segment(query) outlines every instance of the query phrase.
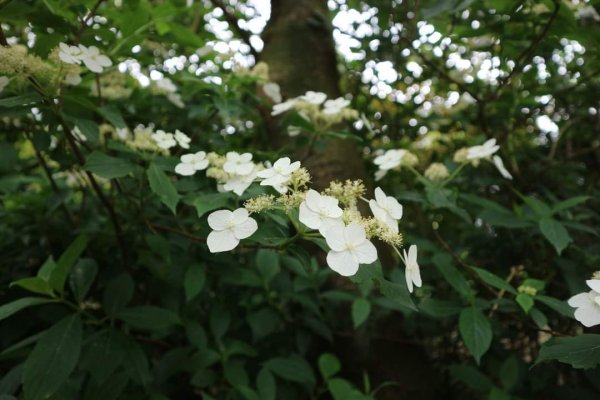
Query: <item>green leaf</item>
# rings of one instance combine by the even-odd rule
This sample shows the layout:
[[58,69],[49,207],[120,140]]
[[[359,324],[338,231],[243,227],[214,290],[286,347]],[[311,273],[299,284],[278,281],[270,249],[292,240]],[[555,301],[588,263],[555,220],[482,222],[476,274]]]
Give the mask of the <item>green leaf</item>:
[[556,337],[552,338],[542,345],[539,355],[536,361],[536,365],[542,362],[552,360],[556,360],[563,363],[570,364],[573,368],[584,369],[594,368],[600,363],[600,334],[582,334],[574,337]]
[[358,298],[353,301],[351,311],[353,324],[355,329],[361,325],[367,320],[371,310],[371,306],[370,302],[366,299],[362,298]]
[[89,371],[95,382],[100,385],[104,383],[109,377],[121,364],[126,353],[128,342],[126,336],[120,332],[112,329],[107,329],[97,334],[85,345],[79,368]]
[[568,245],[572,240],[568,232],[564,226],[559,222],[551,218],[544,218],[539,221],[539,228],[541,232],[545,237],[554,247],[559,256],[561,253]]
[[51,299],[46,298],[32,297],[24,297],[9,303],[0,306],[0,321],[7,318],[21,310],[25,308],[37,305],[49,303],[56,301]]
[[128,175],[134,171],[135,165],[128,161],[118,158],[109,156],[101,152],[95,151],[88,156],[84,169],[104,178],[111,179],[123,177]]
[[176,207],[181,197],[177,192],[172,182],[162,170],[154,164],[151,164],[147,172],[148,181],[153,192],[158,195],[160,199],[175,215],[176,213]]
[[82,324],[79,314],[73,314],[63,319],[49,329],[40,339],[25,362],[23,373],[23,388],[26,400],[34,400],[45,399],[54,394],[67,379],[76,366],[80,354],[82,335]]
[[450,375],[455,379],[460,381],[473,390],[478,392],[487,393],[493,386],[493,382],[479,370],[471,366],[465,365],[453,365],[449,367]]
[[261,400],[276,400],[276,384],[275,379],[273,375],[268,368],[263,367],[260,371],[257,376],[257,380],[256,384]]
[[396,304],[414,311],[418,311],[411,297],[405,282],[403,281],[399,282],[399,283],[386,280],[380,280],[380,290],[383,296],[391,300]]
[[259,249],[256,256],[256,263],[258,271],[265,283],[269,283],[280,271],[279,258],[279,254],[275,250],[269,249]]
[[519,363],[517,358],[513,355],[510,355],[501,366],[499,376],[501,381],[504,388],[508,390],[512,389],[516,384],[518,380],[519,374]]
[[206,278],[206,274],[204,268],[199,264],[192,264],[187,270],[185,274],[184,281],[184,290],[187,302],[188,302],[197,296],[201,291],[204,285]]
[[454,266],[452,258],[448,255],[444,253],[436,253],[432,259],[433,264],[437,267],[438,271],[442,274],[445,279],[459,294],[468,299],[473,298],[474,292],[467,280],[459,270]]
[[74,297],[79,304],[84,300],[96,277],[98,270],[97,263],[92,259],[80,259],[72,269],[69,275],[69,284]]
[[556,213],[562,211],[572,208],[580,204],[585,202],[592,198],[589,196],[577,196],[560,202],[553,205],[552,209],[552,213]]
[[459,330],[467,348],[468,348],[478,364],[480,363],[481,356],[487,352],[491,344],[492,338],[492,331],[489,319],[477,308],[473,306],[472,307],[466,308],[461,312],[459,319]]
[[284,379],[292,382],[305,383],[313,386],[316,382],[315,376],[310,366],[307,361],[300,357],[295,355],[287,358],[274,358],[265,363],[265,366],[270,369],[271,372]]
[[43,294],[55,297],[55,295],[52,289],[47,281],[39,277],[28,277],[12,282],[9,286],[18,286],[24,289],[34,293]]
[[214,308],[213,306],[210,316],[209,320],[210,326],[211,331],[216,340],[220,340],[223,335],[227,332],[231,323],[231,317],[229,311],[220,305]]
[[154,306],[138,306],[136,307],[126,308],[116,313],[115,317],[135,328],[143,330],[150,330],[150,331],[167,329],[181,322],[177,314],[170,310]]
[[534,305],[534,300],[530,295],[523,293],[519,293],[516,297],[515,299],[517,303],[518,303],[525,313],[529,313],[529,312]]
[[0,99],[0,107],[7,107],[5,108],[20,106],[30,105],[37,102],[41,100],[41,96],[36,93],[27,94],[11,97]]
[[337,374],[341,369],[341,365],[339,359],[334,355],[330,353],[325,353],[320,356],[318,360],[318,364],[321,374],[325,380],[327,380]]
[[128,304],[132,299],[134,292],[134,287],[135,285],[131,276],[127,273],[122,273],[110,281],[105,288],[103,296],[103,308],[109,316],[114,316],[114,314]]
[[196,197],[193,203],[196,209],[199,218],[209,211],[225,207],[231,197],[231,193],[207,193]]
[[551,297],[543,295],[537,295],[536,300],[552,309],[557,312],[565,316],[570,318],[574,318],[574,309],[567,304],[567,302]]
[[99,108],[98,109],[99,114],[115,127],[118,128],[125,128],[127,127],[118,108],[113,105],[107,105]]
[[53,289],[62,294],[64,290],[64,284],[72,268],[87,246],[88,242],[88,237],[85,235],[79,235],[73,242],[64,252],[56,263],[56,267],[52,271],[49,278],[49,283],[52,288]]
[[514,287],[507,283],[505,280],[490,272],[480,268],[474,267],[471,269],[475,270],[482,280],[491,286],[501,290],[504,290],[510,293],[515,294],[517,293]]
[[520,196],[524,201],[539,217],[544,218],[549,218],[552,213],[552,209],[548,205],[541,201],[533,197],[529,196]]

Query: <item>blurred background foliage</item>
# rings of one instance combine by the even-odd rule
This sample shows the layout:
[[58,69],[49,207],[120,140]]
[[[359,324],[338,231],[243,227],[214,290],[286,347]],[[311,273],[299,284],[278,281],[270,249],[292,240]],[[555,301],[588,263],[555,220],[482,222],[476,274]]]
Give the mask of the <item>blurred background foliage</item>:
[[[443,0],[439,1],[273,0],[291,19],[304,6],[297,23],[323,36],[335,38],[340,90],[362,117],[330,134],[357,144],[360,151],[346,162],[374,176],[373,156],[384,149],[406,148],[418,156],[418,172],[438,161],[454,172],[453,152],[495,137],[512,180],[503,179],[490,163],[464,169],[446,186],[417,177],[410,170],[392,171],[378,184],[405,205],[401,229],[408,243],[417,243],[424,285],[409,297],[398,261],[364,268],[351,280],[332,276],[315,247],[294,245],[281,252],[269,247],[272,237],[284,238],[291,234],[286,222],[270,214],[258,215],[260,229],[254,242],[228,255],[211,255],[201,239],[207,235],[206,212],[234,205],[265,190],[254,186],[241,198],[219,193],[210,179],[171,179],[177,156],[135,151],[115,138],[115,128],[132,130],[139,124],[189,134],[193,149],[219,152],[250,151],[261,161],[294,154],[299,147],[316,146],[326,159],[331,144],[298,117],[270,118],[271,105],[253,68],[270,42],[260,38],[269,17],[269,1],[51,0],[1,0],[0,5],[1,42],[6,48],[22,45],[45,66],[31,62],[11,76],[6,53],[0,54],[0,71],[9,78],[0,96],[0,299],[0,397],[32,399],[327,399],[449,398],[522,399],[597,399],[600,394],[600,341],[595,328],[583,330],[564,300],[585,289],[585,282],[600,265],[600,74],[600,8],[598,3],[579,1]],[[59,84],[57,64],[47,60],[60,42],[98,46],[114,63],[100,75],[84,71],[77,86]],[[317,71],[326,67],[309,49],[288,48],[289,55]],[[288,126],[300,126],[307,132],[274,148],[271,134],[287,137]],[[67,130],[77,127],[85,139],[69,144]],[[281,82],[283,98],[296,96]]]

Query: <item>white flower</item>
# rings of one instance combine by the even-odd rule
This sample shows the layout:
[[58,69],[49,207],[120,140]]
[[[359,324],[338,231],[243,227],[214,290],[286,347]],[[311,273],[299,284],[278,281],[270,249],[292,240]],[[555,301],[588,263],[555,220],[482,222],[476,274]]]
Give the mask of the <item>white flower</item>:
[[177,143],[172,133],[168,133],[162,130],[157,130],[152,136],[152,137],[159,147],[163,149],[168,149],[173,147],[177,145]]
[[596,279],[588,280],[585,282],[592,290],[588,292],[579,293],[568,300],[568,303],[571,307],[576,308],[574,315],[577,320],[587,327],[595,326],[600,324],[600,280]]
[[185,149],[189,149],[189,144],[191,140],[187,135],[179,130],[176,130],[174,135],[174,139],[175,139],[181,148]]
[[422,283],[419,266],[417,262],[417,245],[411,245],[407,254],[405,249],[403,250],[405,267],[405,277],[409,292],[413,293],[413,282],[416,287],[421,287]]
[[116,136],[120,139],[125,141],[126,140],[130,139],[130,135],[131,136],[128,128],[116,128],[115,130]]
[[277,104],[274,105],[271,114],[273,116],[279,115],[288,111],[292,109],[296,106],[298,100],[294,99],[289,99],[284,102]]
[[323,113],[326,114],[336,114],[340,112],[345,108],[350,105],[350,101],[343,98],[344,97],[340,97],[338,98],[333,100],[329,100],[325,101]]
[[322,195],[311,188],[306,194],[305,200],[300,204],[299,211],[299,219],[303,224],[312,229],[318,229],[322,234],[340,219],[343,213],[342,209],[338,205],[338,200],[330,196]]
[[502,176],[507,179],[512,180],[513,178],[512,176],[505,167],[503,161],[499,156],[495,155],[492,158],[494,164]]
[[223,184],[223,190],[233,192],[239,196],[241,196],[249,186],[253,183],[256,178],[256,171],[254,168],[249,174],[243,175],[234,175],[230,176],[228,180]]
[[467,153],[467,157],[466,155],[467,160],[473,160],[485,158],[488,158],[499,150],[499,146],[496,143],[496,139],[490,139],[482,145],[475,146],[468,148]]
[[72,135],[79,141],[81,142],[85,142],[87,141],[87,137],[82,133],[78,126],[75,126],[71,131]]
[[170,93],[168,94],[167,95],[167,99],[174,105],[179,108],[183,108],[185,107],[185,103],[184,103],[180,94],[176,93]]
[[67,64],[81,64],[82,58],[81,60],[82,52],[80,47],[67,45],[66,43],[59,43],[59,56],[60,60]]
[[164,78],[159,80],[155,83],[157,88],[167,93],[173,93],[177,91],[177,88],[170,78]]
[[91,46],[87,48],[83,45],[79,45],[81,52],[80,58],[89,70],[96,73],[101,73],[105,67],[110,67],[112,64],[111,60],[106,56],[100,53],[99,49],[95,46]]
[[71,73],[66,75],[64,80],[65,84],[73,86],[76,86],[80,84],[82,80],[79,74],[80,73]]
[[281,103],[282,101],[282,96],[281,94],[280,87],[277,83],[271,82],[270,82],[263,84],[262,89],[265,95],[271,99],[274,103]]
[[272,186],[280,193],[286,193],[288,189],[285,184],[290,181],[292,173],[300,168],[300,162],[298,161],[291,163],[290,157],[285,157],[277,160],[270,169],[268,168],[261,171],[257,172],[257,176],[264,179],[261,183],[262,186]]
[[3,91],[10,81],[10,80],[8,77],[4,76],[0,76],[0,94]]
[[240,240],[250,237],[258,228],[257,223],[253,218],[249,217],[248,211],[244,208],[239,208],[234,211],[224,210],[219,210],[212,213],[208,216],[208,224],[214,230],[207,236],[207,244],[210,252],[213,253],[232,250],[239,244]]
[[399,230],[397,221],[402,218],[403,208],[395,198],[390,196],[386,196],[381,188],[377,187],[375,190],[375,200],[371,199],[369,202],[369,206],[374,216],[379,220],[386,224],[396,234]]
[[324,236],[328,245],[331,249],[326,256],[327,263],[332,270],[344,276],[351,276],[357,273],[360,264],[370,264],[377,260],[377,251],[374,245],[366,238],[366,234],[364,228],[355,221],[346,226],[342,222],[331,227],[325,232]]
[[223,166],[224,171],[230,174],[239,175],[247,175],[251,173],[254,169],[254,163],[251,161],[253,157],[251,153],[246,153],[240,154],[236,152],[229,152],[225,155],[227,160]]
[[386,171],[400,166],[402,159],[406,155],[406,150],[402,149],[389,149],[384,154],[379,156],[374,159],[374,164],[378,165],[379,169]]
[[203,170],[208,167],[209,162],[206,158],[206,154],[203,150],[196,153],[185,154],[180,157],[181,162],[175,166],[175,172],[180,175],[189,176],[194,175],[196,171]]
[[307,91],[306,93],[298,98],[299,100],[307,102],[311,104],[318,105],[322,104],[327,98],[327,96],[325,93],[312,91]]

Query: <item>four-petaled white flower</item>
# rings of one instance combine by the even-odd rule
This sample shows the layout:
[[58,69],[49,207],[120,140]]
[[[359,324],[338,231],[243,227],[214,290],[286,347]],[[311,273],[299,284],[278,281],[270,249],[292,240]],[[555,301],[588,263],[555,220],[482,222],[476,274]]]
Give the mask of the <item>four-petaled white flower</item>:
[[600,279],[592,279],[585,282],[592,290],[588,292],[579,293],[568,300],[568,303],[571,307],[576,308],[574,315],[576,320],[577,320],[587,327],[591,327],[600,324]]
[[271,99],[274,103],[281,103],[282,101],[282,96],[281,94],[280,87],[277,83],[271,82],[270,82],[263,84],[262,89],[265,95]]
[[184,133],[179,130],[176,130],[174,135],[174,139],[177,141],[178,145],[184,149],[189,149],[191,140],[191,138],[189,137]]
[[366,234],[363,226],[355,222],[350,223],[347,227],[341,222],[339,222],[325,231],[324,236],[328,245],[331,249],[326,256],[327,263],[331,269],[343,276],[351,276],[357,273],[360,264],[370,264],[377,260],[377,251],[374,245],[366,238]]
[[414,292],[413,291],[413,282],[416,287],[421,287],[422,283],[419,266],[417,262],[417,246],[412,244],[409,248],[408,253],[403,249],[405,268],[405,277],[408,288],[410,293]]
[[59,56],[60,60],[67,64],[81,64],[82,58],[81,60],[82,52],[81,48],[75,46],[71,46],[65,43],[59,43]]
[[514,178],[512,176],[505,167],[503,161],[501,157],[495,154],[492,158],[493,162],[497,169],[504,178],[511,180]]
[[241,175],[247,175],[251,173],[254,169],[254,163],[251,161],[253,157],[251,153],[246,153],[240,154],[236,152],[228,152],[226,155],[226,161],[223,166],[224,171],[230,174]]
[[300,204],[299,211],[299,219],[303,224],[312,229],[318,229],[322,234],[329,228],[339,221],[343,213],[342,209],[338,205],[338,200],[330,196],[322,195],[311,188],[306,194],[305,200]]
[[322,104],[327,98],[327,96],[325,93],[312,91],[307,91],[306,93],[298,98],[299,100],[307,102],[311,104],[318,105]]
[[350,101],[343,98],[344,97],[338,97],[340,98],[325,101],[323,113],[331,115],[332,114],[336,114],[340,112],[345,108],[350,105]]
[[157,130],[152,136],[152,137],[159,147],[163,149],[168,149],[173,147],[177,145],[174,135],[166,132],[162,130]]
[[223,190],[233,192],[239,196],[241,196],[249,186],[253,183],[256,178],[257,171],[253,167],[253,170],[249,174],[243,175],[231,175],[223,185]]
[[189,176],[194,175],[196,171],[203,170],[207,168],[210,162],[206,158],[206,154],[204,151],[200,151],[196,153],[185,154],[180,157],[181,162],[175,166],[175,171],[178,175]]
[[390,196],[386,196],[381,188],[377,187],[375,190],[375,200],[371,199],[369,202],[369,206],[373,214],[376,218],[384,223],[395,233],[399,232],[398,225],[398,220],[402,219],[403,207],[395,198]]
[[257,223],[253,218],[249,217],[248,211],[244,208],[239,208],[234,211],[224,210],[219,210],[212,213],[208,216],[208,224],[214,230],[207,236],[207,245],[211,253],[229,251],[233,249],[239,244],[240,240],[250,237],[258,228]]
[[402,149],[389,149],[384,154],[379,156],[374,159],[374,163],[378,166],[380,170],[386,171],[397,167],[401,165],[402,160],[406,153],[406,150]]
[[289,157],[285,157],[277,160],[270,169],[268,168],[261,171],[257,172],[257,176],[264,179],[261,183],[262,186],[272,186],[280,193],[286,193],[288,189],[286,185],[289,181],[293,173],[300,168],[300,162],[298,161],[292,163]]
[[469,160],[475,160],[479,159],[488,158],[499,150],[499,146],[495,144],[497,143],[495,138],[487,140],[483,145],[479,145],[468,148],[466,158]]
[[276,116],[286,112],[294,108],[297,103],[297,99],[289,99],[284,102],[277,104],[274,105],[271,114],[272,116]]
[[111,60],[105,55],[101,54],[98,48],[94,46],[86,47],[82,45],[78,45],[81,51],[80,59],[86,66],[90,71],[97,73],[101,73],[103,69],[112,65]]

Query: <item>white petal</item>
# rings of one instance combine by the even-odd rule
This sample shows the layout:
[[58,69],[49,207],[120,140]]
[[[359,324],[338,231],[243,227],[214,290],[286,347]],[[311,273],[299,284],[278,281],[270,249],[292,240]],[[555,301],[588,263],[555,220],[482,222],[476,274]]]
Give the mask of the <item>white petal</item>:
[[402,219],[403,213],[403,207],[395,198],[389,197],[388,196],[387,204],[387,208],[390,216],[395,219],[398,220]]
[[229,223],[233,215],[232,211],[226,210],[218,210],[213,212],[209,215],[207,220],[209,225],[212,229],[221,231],[227,229]]
[[334,227],[344,227],[345,225],[341,219],[342,218],[322,218],[320,223],[320,227],[318,229],[321,234],[324,238],[325,237],[325,233],[329,230]]
[[387,213],[379,204],[376,200],[371,199],[370,201],[369,199],[369,206],[374,216],[379,220],[383,222],[385,222],[387,217]]
[[204,160],[198,161],[193,164],[195,170],[203,170],[207,168],[209,164],[209,161],[205,159]]
[[340,252],[346,250],[346,243],[344,239],[344,232],[345,228],[343,224],[339,225],[333,226],[325,230],[323,235],[326,240],[327,244],[332,250]]
[[362,243],[354,248],[353,253],[361,264],[369,264],[375,262],[377,259],[377,251],[373,243],[368,240],[364,240]]
[[345,251],[339,252],[333,251],[328,252],[327,258],[326,258],[328,266],[333,270],[343,276],[350,276],[355,275],[358,270],[359,264],[357,260],[348,252]]
[[318,211],[321,199],[321,195],[316,191],[312,189],[311,189],[306,193],[305,202],[307,207],[314,211]]
[[246,163],[244,164],[240,164],[236,166],[234,172],[240,175],[246,175],[250,174],[253,170],[255,166],[251,163]]
[[257,174],[258,177],[261,178],[265,179],[273,177],[277,173],[272,169],[263,169],[265,170],[258,171]]
[[385,194],[381,188],[379,187],[377,187],[374,192],[375,194],[375,198],[377,202],[381,207],[385,207],[386,201],[387,199]]
[[234,234],[237,239],[244,239],[249,237],[256,232],[258,228],[256,220],[252,218],[248,217],[243,223],[237,225],[233,228]]
[[590,294],[588,292],[584,292],[573,296],[567,301],[568,305],[574,308],[583,307],[589,305],[591,302],[590,298]]
[[420,287],[422,286],[422,281],[420,273],[420,269],[418,267],[411,269],[411,278],[415,286]]
[[575,318],[585,326],[590,327],[600,324],[600,307],[595,305],[589,305],[591,306],[586,306],[579,308],[575,311]]
[[366,234],[363,226],[355,222],[352,222],[345,228],[344,233],[346,243],[352,246],[356,246],[362,243],[366,240]]
[[228,251],[232,250],[239,244],[239,240],[236,238],[231,230],[224,230],[222,231],[213,231],[208,235],[207,240],[207,244],[210,252],[213,253]]
[[252,160],[253,156],[251,153],[244,153],[239,156],[240,163],[248,163]]
[[321,209],[324,209],[328,217],[334,218],[338,218],[342,216],[343,211],[338,205],[338,200],[330,196],[322,196],[319,204]]
[[416,245],[412,245],[409,247],[408,254],[408,258],[407,262],[410,264],[417,264],[417,247]]
[[192,164],[182,163],[178,163],[175,168],[175,172],[180,175],[186,176],[190,176],[195,174],[196,170]]
[[586,284],[593,290],[596,292],[600,293],[600,280],[596,279],[591,279],[593,280],[586,280]]
[[231,220],[235,225],[240,224],[244,222],[249,218],[249,214],[247,210],[244,208],[238,208],[232,212]]
[[321,224],[321,220],[318,214],[312,210],[307,206],[306,201],[301,203],[299,210],[299,219],[303,224],[312,229],[319,229]]
[[195,154],[189,153],[190,154],[185,154],[180,157],[181,162],[186,163],[193,163],[196,159],[196,158]]
[[407,266],[405,269],[405,278],[408,289],[411,294],[413,291],[413,284],[412,275],[410,270]]
[[495,166],[502,176],[507,179],[512,180],[513,178],[512,176],[505,167],[503,161],[499,156],[495,155],[494,155],[492,159]]

